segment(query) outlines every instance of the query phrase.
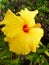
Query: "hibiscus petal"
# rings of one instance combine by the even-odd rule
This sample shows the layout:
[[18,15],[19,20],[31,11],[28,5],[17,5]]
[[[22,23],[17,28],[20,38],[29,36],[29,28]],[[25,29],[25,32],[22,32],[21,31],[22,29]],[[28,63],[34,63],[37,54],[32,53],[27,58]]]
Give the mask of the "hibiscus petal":
[[18,25],[14,25],[13,24],[9,25],[6,25],[6,26],[2,28],[2,32],[4,32],[4,33],[7,37],[11,37],[12,38],[18,35],[18,34],[22,34],[21,33],[20,31],[24,31],[22,30],[22,26]]
[[30,31],[29,35],[28,36],[29,41],[28,39],[29,42],[28,42],[32,52],[35,52],[36,50],[39,46],[40,39],[41,39],[44,33],[42,28],[32,28]]
[[12,51],[16,53],[16,54],[20,54],[25,55],[29,53],[30,53],[30,49],[28,43],[27,45],[27,41],[25,37],[23,36],[25,35],[20,35],[16,37],[11,39],[11,38],[6,37],[5,39],[8,43],[9,41],[9,47],[10,51]]
[[25,10],[20,10],[22,11],[18,12],[20,15],[20,17],[24,19],[25,23],[29,25],[30,26],[36,25],[35,24],[35,19],[34,18],[35,16],[38,12],[38,10],[33,11],[29,11],[29,10],[25,8]]
[[0,23],[0,24],[4,24],[8,25],[11,24],[15,24],[20,25],[18,24],[22,25],[24,23],[23,19],[22,19],[18,16],[17,16],[12,12],[9,10],[6,12],[6,14],[3,21],[1,22]]

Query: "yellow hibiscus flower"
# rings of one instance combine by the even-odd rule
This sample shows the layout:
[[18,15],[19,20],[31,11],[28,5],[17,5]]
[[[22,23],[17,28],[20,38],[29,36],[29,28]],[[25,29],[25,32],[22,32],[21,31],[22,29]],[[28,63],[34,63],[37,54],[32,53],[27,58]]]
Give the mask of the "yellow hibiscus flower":
[[[3,39],[9,43],[9,49],[17,54],[21,54],[25,55],[31,52],[36,52],[36,50],[39,46],[39,42],[42,37],[44,33],[42,27],[41,29],[41,24],[37,23],[36,25],[34,17],[35,17],[35,16],[38,12],[38,10],[32,11],[30,11],[27,9],[23,10],[21,10],[21,11],[17,13],[16,14],[16,15],[9,10],[7,12],[3,21],[1,22],[0,23],[1,24],[5,24],[5,27],[2,28],[3,33],[6,35],[5,39]],[[18,13],[21,15],[19,16],[17,16]]]

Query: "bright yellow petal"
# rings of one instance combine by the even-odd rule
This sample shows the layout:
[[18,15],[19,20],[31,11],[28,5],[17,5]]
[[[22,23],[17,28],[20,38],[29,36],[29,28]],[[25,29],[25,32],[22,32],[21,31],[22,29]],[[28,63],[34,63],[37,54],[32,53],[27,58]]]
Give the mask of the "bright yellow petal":
[[30,31],[29,35],[28,36],[29,41],[28,39],[29,42],[28,42],[30,46],[32,52],[35,52],[36,50],[39,46],[40,39],[42,38],[44,33],[43,29],[39,28],[32,28]]
[[7,37],[11,37],[12,38],[18,35],[18,34],[22,34],[19,32],[24,30],[22,30],[22,26],[18,25],[12,25],[14,24],[10,25],[6,25],[6,26],[2,28],[2,32],[4,32],[4,33]]
[[15,25],[13,24],[19,25],[23,25],[24,22],[23,19],[22,19],[18,16],[17,16],[9,10],[6,12],[6,14],[3,21],[1,22],[0,23],[1,24],[9,25],[11,24]]
[[5,39],[8,43],[9,41],[9,49],[17,54],[20,54],[25,55],[29,53],[30,53],[30,49],[25,36],[22,34],[20,34],[20,35],[16,37],[11,39],[11,38],[6,37]]
[[27,25],[31,26],[35,25],[35,19],[34,18],[35,16],[38,12],[38,10],[33,11],[29,11],[26,7],[25,10],[21,10],[19,13],[21,18],[23,18],[26,24],[29,24]]
[[17,16],[9,10],[8,10],[3,21],[1,22],[0,23],[1,24],[5,24],[5,27],[2,28],[2,32],[4,32],[4,33],[8,38],[10,35],[11,38],[15,36],[19,33],[21,32],[19,31],[23,29],[22,28],[24,24],[23,18],[22,20],[19,16]]

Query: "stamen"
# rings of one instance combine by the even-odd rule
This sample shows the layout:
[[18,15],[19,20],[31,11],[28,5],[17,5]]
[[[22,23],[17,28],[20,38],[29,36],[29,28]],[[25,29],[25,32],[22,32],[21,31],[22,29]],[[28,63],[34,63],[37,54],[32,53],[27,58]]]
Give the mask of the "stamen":
[[31,27],[28,27],[28,26],[26,23],[23,27],[23,31],[26,33],[28,33],[31,28],[39,28],[43,26],[39,23],[35,24],[35,25]]
[[39,23],[38,23],[34,25],[33,28],[41,28],[43,26]]

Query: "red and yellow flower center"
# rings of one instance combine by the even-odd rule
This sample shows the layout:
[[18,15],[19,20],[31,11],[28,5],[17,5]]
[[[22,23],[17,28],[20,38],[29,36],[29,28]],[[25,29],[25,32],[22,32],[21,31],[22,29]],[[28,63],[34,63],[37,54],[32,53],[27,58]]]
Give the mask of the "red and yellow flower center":
[[29,31],[29,28],[27,24],[26,23],[23,27],[23,31],[26,33],[30,32]]

